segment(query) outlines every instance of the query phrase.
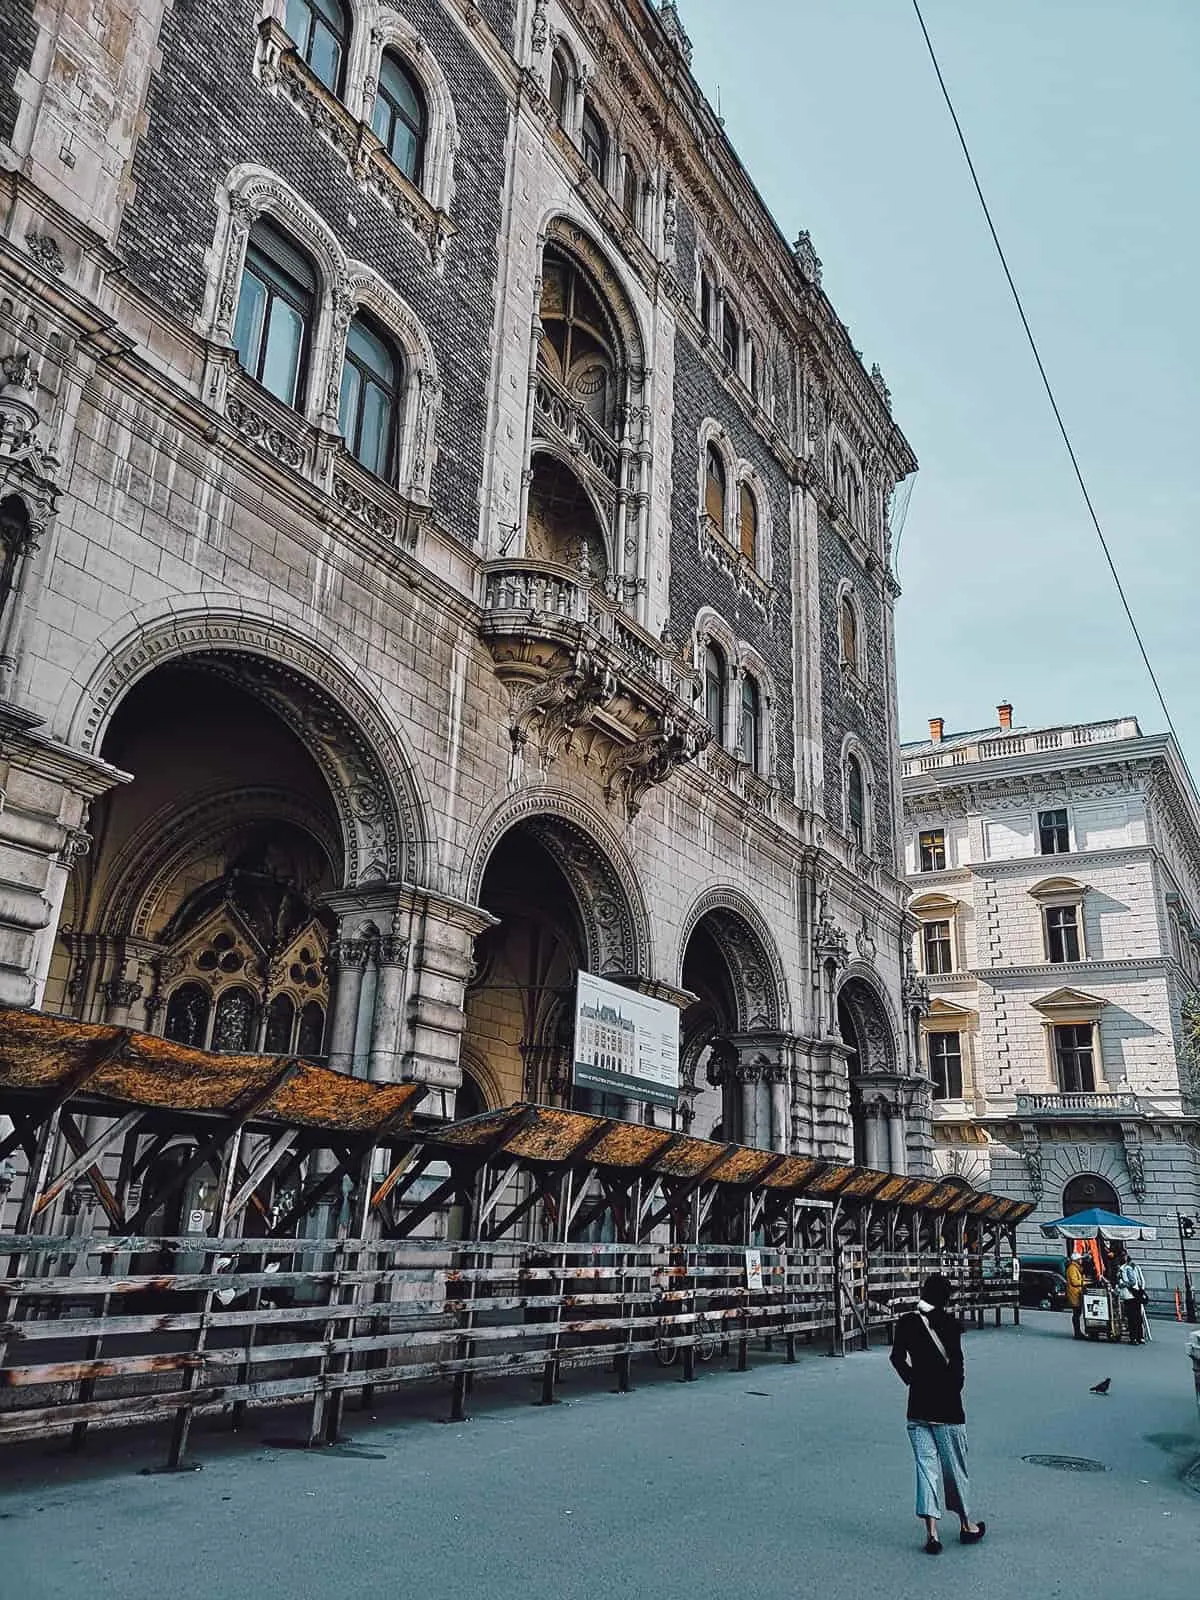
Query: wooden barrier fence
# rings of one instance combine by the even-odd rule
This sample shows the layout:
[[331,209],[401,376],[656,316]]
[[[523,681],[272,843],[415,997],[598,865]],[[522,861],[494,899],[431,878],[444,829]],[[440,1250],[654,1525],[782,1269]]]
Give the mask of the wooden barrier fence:
[[226,1411],[236,1428],[250,1407],[286,1401],[309,1402],[305,1440],[310,1445],[337,1440],[346,1395],[358,1390],[367,1405],[375,1392],[419,1380],[447,1381],[452,1419],[464,1416],[469,1392],[480,1379],[526,1373],[538,1381],[538,1398],[551,1402],[563,1373],[581,1366],[612,1365],[619,1389],[629,1388],[635,1358],[678,1364],[688,1381],[719,1350],[745,1370],[752,1345],[795,1360],[797,1339],[827,1342],[831,1354],[884,1338],[929,1271],[942,1270],[957,1284],[956,1308],[968,1321],[1009,1307],[1018,1318],[1016,1283],[998,1255],[873,1252],[835,1237],[826,1249],[698,1245],[363,1239],[53,1237],[0,1235],[0,1366],[0,1441],[68,1431],[78,1447],[90,1426],[171,1418],[168,1467],[182,1467],[194,1415]]

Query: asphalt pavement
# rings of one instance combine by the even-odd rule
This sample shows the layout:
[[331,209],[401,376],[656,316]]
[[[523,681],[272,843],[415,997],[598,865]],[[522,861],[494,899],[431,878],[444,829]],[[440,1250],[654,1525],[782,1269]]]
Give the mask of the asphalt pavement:
[[[1065,1314],[1025,1313],[1021,1327],[972,1331],[965,1338],[974,1512],[989,1522],[985,1542],[927,1558],[912,1506],[912,1464],[903,1424],[904,1392],[881,1350],[836,1360],[808,1350],[794,1367],[767,1355],[741,1375],[718,1358],[689,1386],[674,1371],[638,1373],[635,1393],[616,1396],[605,1374],[568,1377],[558,1406],[535,1408],[529,1382],[481,1389],[469,1424],[444,1424],[445,1396],[431,1391],[383,1400],[374,1415],[347,1411],[348,1444],[314,1453],[279,1445],[299,1424],[295,1415],[259,1413],[240,1437],[208,1424],[194,1435],[200,1473],[139,1475],[162,1457],[162,1434],[97,1435],[78,1458],[49,1443],[0,1452],[0,1600],[401,1600],[468,1600],[489,1595],[546,1600],[728,1600],[834,1600],[985,1595],[997,1600],[1194,1600],[1200,1593],[1200,1466],[1192,1489],[1187,1469],[1200,1461],[1200,1425],[1181,1325],[1156,1323],[1154,1344],[1140,1348],[1074,1343]],[[1034,1454],[1092,1463],[1097,1470],[1068,1470],[1023,1459]],[[1104,1376],[1113,1379],[1108,1396],[1088,1392]]]

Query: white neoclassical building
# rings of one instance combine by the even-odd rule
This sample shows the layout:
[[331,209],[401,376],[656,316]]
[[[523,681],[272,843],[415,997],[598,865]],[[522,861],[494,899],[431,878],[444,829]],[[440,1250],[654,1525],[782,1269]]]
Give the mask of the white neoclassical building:
[[1200,1205],[1200,1075],[1190,1045],[1200,977],[1200,801],[1174,738],[1144,734],[1133,717],[1075,726],[1014,727],[1010,705],[999,706],[997,726],[951,735],[932,719],[929,739],[903,747],[904,852],[915,928],[913,956],[932,998],[921,1028],[924,1057],[933,1082],[936,1166],[987,1188],[1038,1202],[1022,1233],[1024,1249],[1045,1249],[1038,1223],[1095,1204],[1151,1220],[1159,1226],[1158,1244],[1140,1247],[1152,1287],[1174,1289],[1181,1277],[1176,1212],[1191,1213]]

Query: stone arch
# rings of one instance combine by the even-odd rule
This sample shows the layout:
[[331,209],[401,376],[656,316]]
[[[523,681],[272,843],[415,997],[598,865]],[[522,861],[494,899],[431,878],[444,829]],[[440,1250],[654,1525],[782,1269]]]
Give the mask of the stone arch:
[[469,1076],[478,1089],[489,1111],[499,1109],[507,1102],[498,1078],[481,1052],[464,1043],[460,1049],[460,1065],[464,1075]]
[[603,820],[566,792],[536,789],[502,802],[482,827],[470,849],[466,897],[472,905],[479,903],[484,873],[492,853],[502,837],[518,825],[525,825],[552,857],[576,895],[590,970],[600,975],[648,975],[652,972],[650,926],[645,901],[634,869],[622,845]]
[[[589,575],[602,584],[615,565],[611,516],[584,475],[579,473],[569,451],[550,440],[535,439],[530,452],[529,508],[526,525],[526,555],[531,559],[554,559],[581,568],[586,550]],[[573,543],[578,540],[579,549],[568,548],[553,554],[542,554],[536,541],[538,486],[546,481],[548,474],[539,473],[539,462],[545,462],[550,471],[567,476],[582,503],[568,519]],[[554,543],[553,534],[557,531],[550,523],[543,530],[547,549]]]
[[732,887],[717,887],[702,894],[693,904],[683,922],[676,960],[677,982],[681,982],[688,943],[699,924],[705,920],[721,950],[734,981],[738,1032],[781,1031],[790,1026],[790,1012],[785,973],[773,935],[757,907],[740,891]]
[[854,1075],[897,1074],[901,1069],[899,1046],[900,1034],[888,999],[869,968],[857,963],[849,968],[838,989],[836,998],[839,1015],[847,1014],[854,1034],[853,1046],[859,1055]]
[[640,320],[623,280],[613,266],[607,253],[576,220],[555,213],[542,230],[542,256],[547,246],[554,246],[573,261],[591,282],[600,300],[612,319],[614,333],[630,382],[640,386],[645,380],[645,340]]
[[296,734],[315,759],[330,789],[342,831],[345,886],[387,881],[425,882],[430,866],[427,808],[419,792],[414,768],[379,711],[379,702],[329,650],[282,625],[218,608],[159,619],[127,636],[96,666],[79,697],[68,742],[87,753],[96,753],[117,704],[134,685],[158,667],[176,660],[212,673],[264,703]]

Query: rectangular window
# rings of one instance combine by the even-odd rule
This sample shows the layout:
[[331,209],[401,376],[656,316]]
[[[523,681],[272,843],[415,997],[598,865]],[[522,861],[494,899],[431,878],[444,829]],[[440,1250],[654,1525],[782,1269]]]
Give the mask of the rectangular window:
[[1077,905],[1049,907],[1045,912],[1048,960],[1052,962],[1074,962],[1081,959],[1081,946]]
[[952,955],[951,926],[949,920],[938,920],[924,923],[922,931],[925,973],[931,975],[949,974],[952,970]]
[[933,1081],[933,1100],[961,1099],[963,1094],[961,1044],[961,1037],[958,1032],[938,1032],[928,1034],[930,1076]]
[[944,870],[946,865],[945,832],[941,829],[922,831],[919,836],[920,870],[924,872],[939,871]]
[[1093,1026],[1089,1024],[1058,1025],[1053,1028],[1055,1063],[1060,1090],[1065,1093],[1094,1093],[1095,1087]]
[[1066,853],[1070,852],[1068,817],[1066,809],[1058,809],[1039,812],[1039,831],[1040,853],[1044,855]]

